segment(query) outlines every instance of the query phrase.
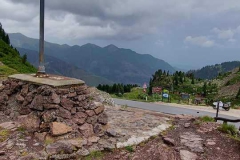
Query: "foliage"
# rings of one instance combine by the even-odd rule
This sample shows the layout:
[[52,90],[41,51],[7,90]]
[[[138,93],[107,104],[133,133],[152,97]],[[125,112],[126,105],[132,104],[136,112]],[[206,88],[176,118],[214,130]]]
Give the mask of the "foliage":
[[138,87],[138,85],[129,84],[125,85],[121,84],[105,85],[103,85],[99,84],[97,87],[97,89],[104,91],[111,94],[121,95],[128,92],[131,92],[131,89],[135,87]]
[[1,129],[0,127],[0,142],[2,142],[6,140],[9,136],[10,132],[8,130],[4,129]]
[[4,77],[14,74],[19,73],[14,69],[7,67],[9,66],[2,65],[0,67],[0,77]]
[[20,73],[32,73],[37,71],[31,64],[26,61],[27,59],[27,57],[25,56],[21,57],[18,51],[11,46],[10,43],[9,36],[7,35],[2,27],[1,22],[0,24],[0,61],[5,65],[8,67],[12,68],[14,70],[11,70],[5,67],[4,69],[2,66],[2,72],[0,72],[0,74],[4,75],[2,74],[8,75],[12,73],[16,73],[13,71],[15,70]]
[[214,122],[215,121],[214,118],[207,116],[204,116],[200,117],[200,120],[204,122]]
[[129,152],[134,152],[134,150],[132,146],[126,146],[125,149]]
[[1,23],[0,24],[0,40],[3,40],[6,44],[10,45],[10,40],[8,35],[4,30]]
[[212,79],[218,77],[220,79],[223,77],[221,76],[225,76],[230,73],[227,73],[235,68],[240,66],[240,62],[238,61],[233,61],[231,62],[226,62],[219,64],[212,65],[206,66],[198,70],[191,70],[187,73],[193,73],[196,78],[207,79]]
[[4,42],[1,39],[0,42],[0,61],[7,66],[13,69],[14,69],[20,73],[35,73],[37,70],[31,64],[27,62],[23,63],[22,57],[19,54],[16,50],[12,48]]
[[224,133],[231,134],[229,135],[236,136],[238,132],[238,131],[236,127],[233,125],[224,123],[217,129],[220,131]]
[[88,160],[97,159],[102,159],[103,155],[103,153],[99,151],[94,151],[89,154],[89,155],[84,158],[84,160]]

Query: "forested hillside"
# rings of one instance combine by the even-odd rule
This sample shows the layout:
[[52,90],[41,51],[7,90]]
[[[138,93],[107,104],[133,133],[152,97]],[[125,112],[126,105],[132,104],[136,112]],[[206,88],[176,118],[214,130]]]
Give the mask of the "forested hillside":
[[8,34],[5,32],[0,22],[0,60],[1,64],[0,69],[0,76],[4,76],[9,75],[15,73],[35,73],[37,70],[31,64],[27,62],[27,56],[25,55],[21,57],[18,51],[10,45],[10,42]]
[[212,65],[206,66],[198,70],[191,70],[187,73],[193,73],[196,78],[207,79],[211,79],[215,78],[220,74],[222,74],[230,71],[234,69],[235,68],[240,66],[240,61],[234,61],[230,62],[226,62],[219,64]]

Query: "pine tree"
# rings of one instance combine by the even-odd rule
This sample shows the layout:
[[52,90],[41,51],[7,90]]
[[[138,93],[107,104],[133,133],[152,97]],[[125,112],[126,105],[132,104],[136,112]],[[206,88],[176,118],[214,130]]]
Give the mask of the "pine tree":
[[22,63],[25,64],[26,64],[27,60],[27,55],[25,53],[22,58]]

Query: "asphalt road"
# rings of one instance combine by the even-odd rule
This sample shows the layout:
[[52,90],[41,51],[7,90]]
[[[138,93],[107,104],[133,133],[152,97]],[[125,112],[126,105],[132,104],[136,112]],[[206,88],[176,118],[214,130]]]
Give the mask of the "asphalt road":
[[[142,102],[134,101],[119,99],[114,98],[114,102],[119,105],[126,105],[130,107],[133,107],[148,110],[160,112],[168,114],[174,114],[172,115],[179,114],[183,114],[197,116],[203,116],[207,115],[208,116],[214,117],[217,115],[215,114],[210,112],[192,109],[183,108],[171,106],[157,104]],[[219,117],[229,118],[230,119],[235,119],[240,118],[240,114],[239,117],[235,117],[224,115],[223,116],[220,112]],[[231,123],[233,124],[238,128],[240,127],[240,123]]]

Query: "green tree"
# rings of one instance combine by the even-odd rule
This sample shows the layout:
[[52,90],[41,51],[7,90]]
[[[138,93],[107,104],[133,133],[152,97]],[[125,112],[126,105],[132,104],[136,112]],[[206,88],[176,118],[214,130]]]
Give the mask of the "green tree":
[[27,60],[27,55],[25,53],[22,58],[22,63],[25,64],[26,64]]

